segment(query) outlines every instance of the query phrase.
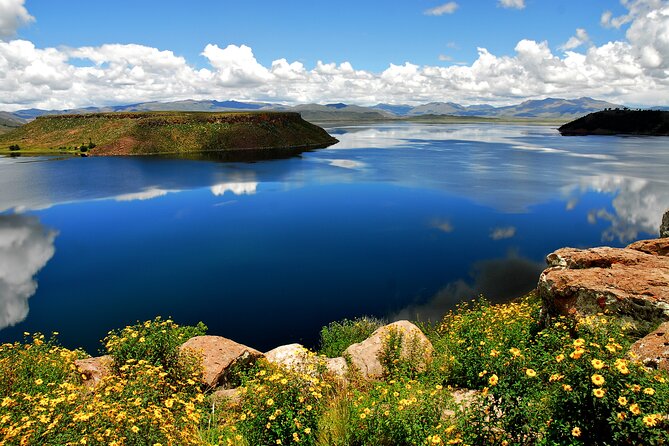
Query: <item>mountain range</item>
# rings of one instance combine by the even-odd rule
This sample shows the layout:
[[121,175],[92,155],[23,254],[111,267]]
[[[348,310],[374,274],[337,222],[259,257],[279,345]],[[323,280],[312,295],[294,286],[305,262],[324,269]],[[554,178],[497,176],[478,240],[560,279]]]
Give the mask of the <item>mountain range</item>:
[[[624,106],[586,97],[576,99],[547,98],[540,100],[528,100],[516,105],[497,107],[487,104],[465,106],[452,102],[433,102],[415,106],[402,104],[379,104],[367,107],[342,103],[322,104],[307,104],[292,106],[272,103],[206,100],[187,100],[168,102],[147,102],[123,105],[60,110],[25,109],[14,112],[0,112],[0,128],[9,128],[16,127],[39,116],[58,114],[104,112],[175,111],[210,111],[214,112],[263,110],[294,111],[301,113],[304,119],[317,122],[338,121],[367,121],[401,119],[431,116],[480,117],[493,118],[572,120],[590,113],[610,108],[624,108]],[[665,107],[656,107],[656,109],[668,109]]]

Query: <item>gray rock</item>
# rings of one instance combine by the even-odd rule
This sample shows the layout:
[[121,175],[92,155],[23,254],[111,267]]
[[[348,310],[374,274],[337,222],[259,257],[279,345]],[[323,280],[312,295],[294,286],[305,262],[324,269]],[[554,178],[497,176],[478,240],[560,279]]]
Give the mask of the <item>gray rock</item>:
[[660,227],[660,238],[669,237],[669,210],[667,210],[664,214],[662,220],[661,226]]
[[400,358],[412,361],[417,370],[424,370],[432,360],[434,349],[431,343],[419,328],[407,321],[403,320],[381,327],[372,333],[370,337],[363,342],[351,345],[345,351],[343,356],[350,358],[351,364],[364,378],[371,379],[381,378],[385,373],[380,358],[384,348],[386,339],[393,331],[402,334],[402,341]]

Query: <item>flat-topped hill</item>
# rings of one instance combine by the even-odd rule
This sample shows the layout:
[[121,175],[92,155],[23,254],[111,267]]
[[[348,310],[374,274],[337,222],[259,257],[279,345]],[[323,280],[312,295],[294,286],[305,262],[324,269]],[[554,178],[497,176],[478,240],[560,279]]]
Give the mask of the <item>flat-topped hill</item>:
[[581,135],[608,135],[621,134],[663,136],[669,136],[669,111],[647,110],[610,109],[589,114],[562,126],[558,129],[562,135],[568,136]]
[[5,134],[0,135],[0,152],[13,152],[25,154],[41,154],[74,151],[86,152],[94,156],[127,155],[188,154],[204,152],[246,153],[255,151],[270,152],[301,151],[333,144],[338,141],[329,135],[325,130],[302,119],[298,113],[282,112],[238,112],[222,113],[200,112],[139,112],[135,113],[102,113],[44,116]]

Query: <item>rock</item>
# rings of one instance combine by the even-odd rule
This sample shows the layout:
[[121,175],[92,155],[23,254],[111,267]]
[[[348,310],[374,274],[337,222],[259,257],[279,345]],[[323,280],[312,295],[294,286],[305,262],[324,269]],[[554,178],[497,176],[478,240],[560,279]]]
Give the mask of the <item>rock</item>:
[[327,358],[316,355],[300,344],[295,343],[278,347],[265,353],[265,357],[268,362],[285,367],[295,372],[306,373],[314,375],[322,371],[327,371],[340,378],[344,378],[347,372],[347,366],[344,358]]
[[662,220],[662,222],[660,228],[660,238],[664,238],[669,237],[669,210],[667,210],[664,214]]
[[549,267],[542,272],[538,285],[539,294],[542,298],[545,312],[549,315],[569,315],[580,317],[604,312],[619,316],[625,321],[635,323],[639,331],[646,333],[660,322],[669,320],[669,238],[639,241],[624,248],[614,248],[604,247],[588,249],[562,248],[548,255],[547,260]]
[[108,354],[100,357],[94,357],[83,359],[75,360],[75,365],[84,380],[84,384],[90,387],[94,387],[105,377],[111,375],[112,371],[111,367],[113,363],[113,359]]
[[198,336],[190,339],[180,346],[181,352],[190,350],[201,356],[203,371],[202,382],[209,387],[215,387],[219,385],[227,387],[236,382],[236,373],[243,369],[251,366],[255,361],[264,356],[261,352],[223,337],[217,336]]
[[370,337],[363,342],[351,345],[344,352],[344,357],[350,357],[351,364],[364,377],[370,379],[381,378],[385,373],[379,357],[383,351],[385,339],[394,331],[403,334],[401,349],[401,358],[412,361],[418,371],[424,370],[431,361],[434,351],[432,344],[417,326],[411,323],[403,320],[381,327],[372,333]]
[[210,396],[211,401],[217,405],[229,406],[228,407],[237,405],[241,402],[242,396],[240,390],[237,388],[227,389],[219,388],[213,392]]
[[669,371],[669,322],[664,322],[657,329],[636,342],[631,347],[630,352],[632,356],[640,360],[648,367],[662,370]]

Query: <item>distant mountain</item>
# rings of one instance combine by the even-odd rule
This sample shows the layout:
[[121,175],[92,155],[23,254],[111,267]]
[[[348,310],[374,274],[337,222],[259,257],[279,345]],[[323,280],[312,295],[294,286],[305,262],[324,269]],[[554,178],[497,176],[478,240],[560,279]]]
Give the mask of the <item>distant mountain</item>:
[[620,105],[594,99],[587,97],[570,100],[549,98],[541,100],[533,100],[525,101],[518,105],[497,108],[494,112],[496,116],[503,116],[525,118],[547,118],[578,117],[608,108],[624,108]]
[[395,105],[380,103],[370,108],[381,110],[387,112],[392,113],[398,116],[404,116],[408,114],[414,107],[409,105]]
[[0,132],[5,132],[13,129],[20,126],[26,122],[25,120],[18,117],[11,113],[7,112],[0,112]]
[[[513,106],[495,107],[489,104],[481,104],[465,106],[452,102],[433,102],[416,106],[385,104],[381,103],[371,107],[364,107],[342,103],[289,105],[255,102],[204,100],[187,100],[168,102],[149,102],[103,107],[90,107],[66,110],[51,110],[29,109],[8,114],[24,122],[43,115],[100,112],[179,111],[205,111],[218,112],[240,110],[248,111],[255,110],[297,111],[307,120],[320,122],[333,121],[363,121],[397,119],[404,117],[450,115],[468,117],[547,119],[573,119],[608,108],[624,108],[620,105],[584,97],[577,99],[564,99],[548,98],[540,100],[529,100]],[[668,107],[655,107],[661,110]]]

